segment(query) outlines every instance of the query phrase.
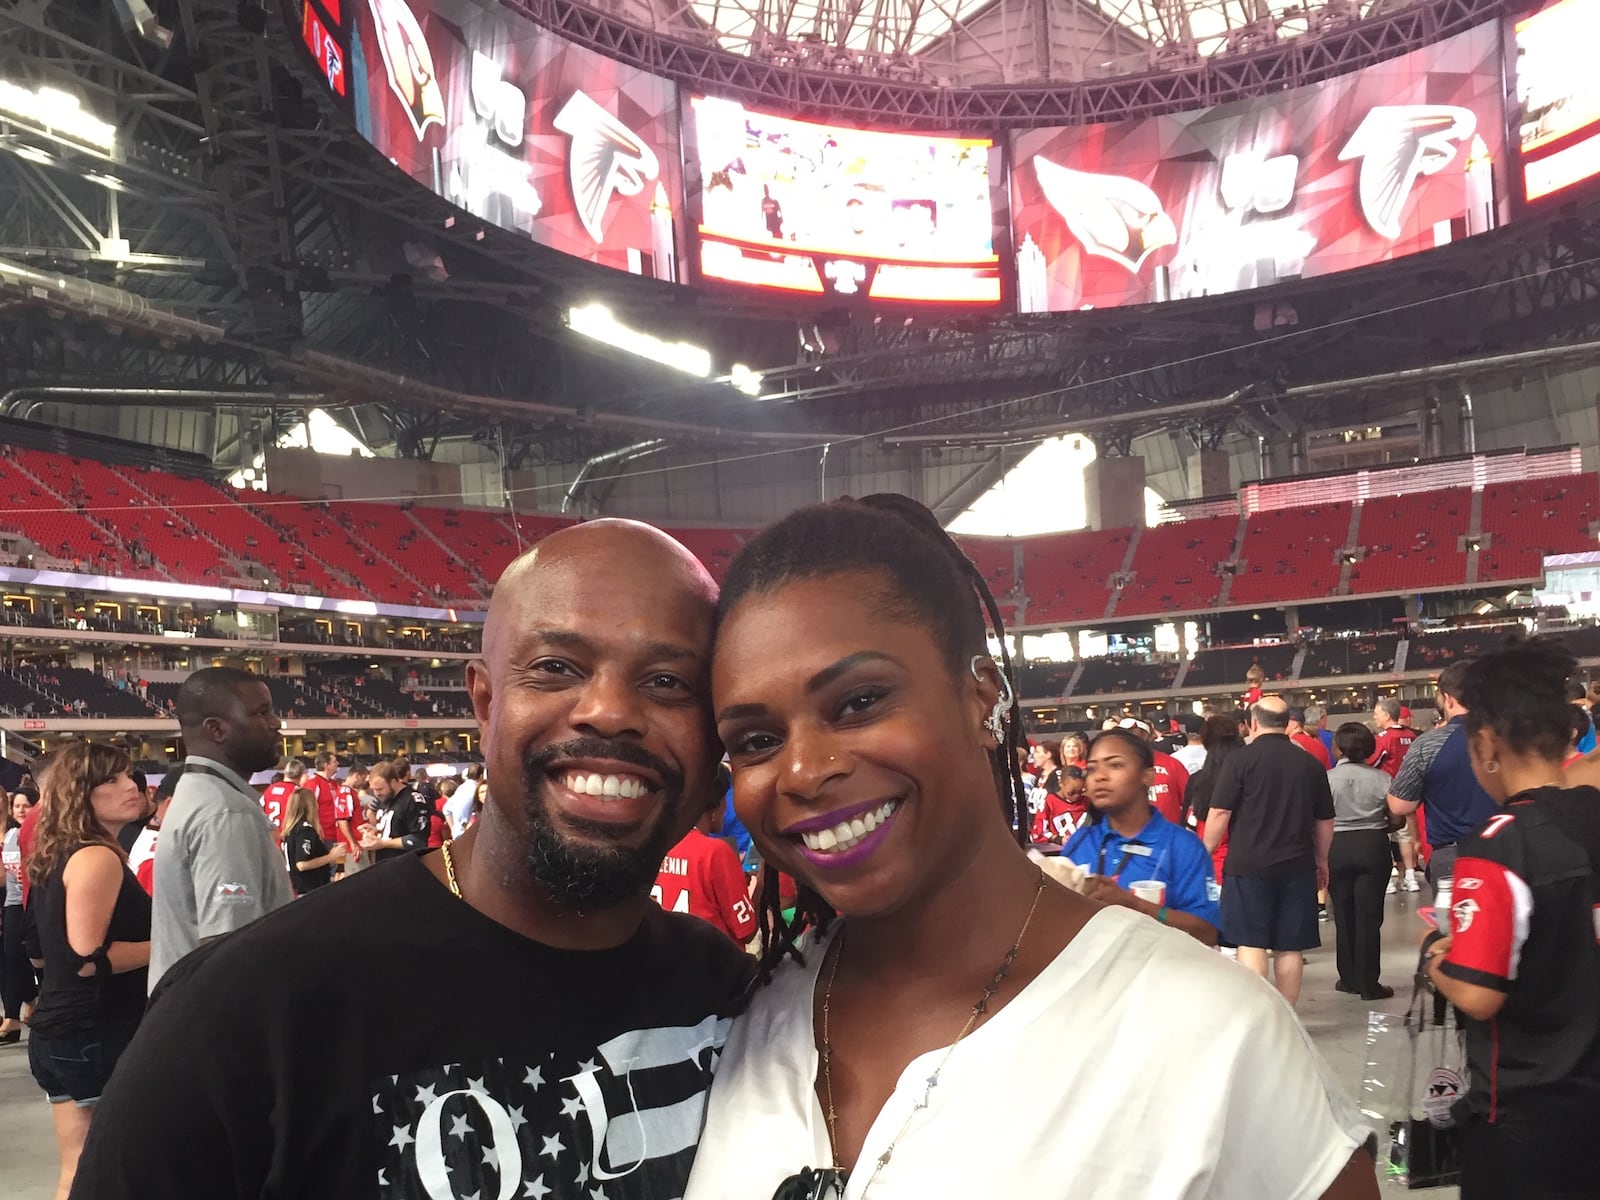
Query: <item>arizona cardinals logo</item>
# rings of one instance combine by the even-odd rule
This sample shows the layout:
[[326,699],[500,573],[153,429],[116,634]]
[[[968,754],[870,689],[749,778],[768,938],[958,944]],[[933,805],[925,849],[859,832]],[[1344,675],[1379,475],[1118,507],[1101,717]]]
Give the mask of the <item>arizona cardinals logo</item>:
[[377,31],[379,45],[391,89],[405,109],[419,142],[430,124],[446,125],[446,109],[431,53],[420,25],[404,0],[370,0],[369,6]]
[[607,208],[612,194],[630,197],[641,193],[646,183],[655,179],[659,172],[658,158],[642,139],[584,93],[577,90],[554,119],[554,128],[570,137],[569,175],[576,211],[584,227],[597,245],[603,241]]
[[1358,192],[1363,215],[1374,230],[1391,241],[1402,235],[1401,217],[1419,177],[1434,175],[1456,159],[1460,143],[1471,137],[1476,129],[1476,115],[1467,108],[1443,105],[1378,106],[1370,110],[1339,155],[1341,162],[1361,158]]
[[1177,243],[1177,229],[1154,192],[1146,185],[1132,178],[1075,171],[1038,156],[1033,159],[1036,176],[1047,201],[1054,207],[1089,253],[1110,259],[1136,274],[1147,258],[1157,250]]

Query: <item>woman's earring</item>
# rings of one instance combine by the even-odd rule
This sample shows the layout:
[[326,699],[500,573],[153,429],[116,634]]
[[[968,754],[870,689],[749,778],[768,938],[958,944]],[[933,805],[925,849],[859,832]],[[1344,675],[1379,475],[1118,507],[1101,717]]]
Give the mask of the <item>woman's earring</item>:
[[994,666],[1000,687],[1000,696],[983,723],[984,729],[1000,744],[1004,744],[1006,735],[1006,723],[1014,698],[1014,694],[1004,671],[991,660],[982,655],[974,655],[969,665],[973,677],[981,682],[983,678],[981,668],[986,665]]
[[1500,768],[1500,764],[1494,760],[1490,760],[1485,763],[1485,771],[1490,774],[1495,774],[1499,772]]

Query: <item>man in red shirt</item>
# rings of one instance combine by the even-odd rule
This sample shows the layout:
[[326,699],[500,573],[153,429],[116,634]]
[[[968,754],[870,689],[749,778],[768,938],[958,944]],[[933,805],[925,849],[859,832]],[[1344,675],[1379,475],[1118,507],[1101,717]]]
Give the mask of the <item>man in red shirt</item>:
[[1154,763],[1155,781],[1149,790],[1150,803],[1168,820],[1175,824],[1181,824],[1181,808],[1190,773],[1178,760],[1154,747],[1155,736],[1152,726],[1139,718],[1125,717],[1116,723],[1119,728],[1138,730],[1152,744]]
[[289,799],[295,790],[305,785],[306,764],[301,759],[289,759],[285,766],[282,780],[269,784],[262,793],[261,800],[263,810],[271,823],[276,836],[281,837]]
[[338,839],[347,845],[347,856],[351,853],[359,853],[359,841],[350,815],[340,817],[339,786],[334,779],[339,766],[337,754],[324,750],[313,759],[314,771],[305,778],[304,785],[317,796],[318,819],[324,836],[329,841]]
[[1329,753],[1320,738],[1308,732],[1304,726],[1305,713],[1303,708],[1291,707],[1289,711],[1289,721],[1288,732],[1290,740],[1315,758],[1325,770],[1331,770],[1333,765]]
[[348,770],[343,781],[336,789],[334,814],[336,827],[342,840],[348,828],[350,837],[355,840],[355,847],[347,851],[344,868],[347,873],[353,870],[360,853],[358,828],[362,815],[362,794],[366,789],[367,771],[365,767],[357,765]]
[[651,890],[652,898],[666,910],[686,913],[706,920],[740,944],[747,943],[757,930],[757,920],[738,853],[726,842],[710,836],[708,830],[720,810],[709,812],[668,852],[661,865],[655,886]]
[[[1392,779],[1396,777],[1409,749],[1419,734],[1410,727],[1410,710],[1402,706],[1397,698],[1378,699],[1373,711],[1377,749],[1367,764],[1385,771]],[[1418,864],[1418,814],[1412,814],[1394,836],[1404,870],[1398,886],[1408,892],[1419,891]],[[1389,887],[1391,894],[1397,887],[1397,881],[1391,880]]]

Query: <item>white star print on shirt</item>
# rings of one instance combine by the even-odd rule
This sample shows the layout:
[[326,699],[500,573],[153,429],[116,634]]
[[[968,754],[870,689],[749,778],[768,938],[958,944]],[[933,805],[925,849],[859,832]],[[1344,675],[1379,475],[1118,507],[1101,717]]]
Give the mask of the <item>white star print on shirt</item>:
[[541,1156],[548,1156],[554,1161],[565,1149],[558,1135],[542,1137],[543,1144],[540,1152]]
[[569,1117],[576,1117],[582,1110],[582,1101],[575,1096],[569,1098],[562,1103],[562,1115]]
[[404,1124],[394,1126],[394,1132],[388,1146],[402,1149],[414,1142],[409,1126]]
[[432,1103],[437,1099],[436,1090],[434,1086],[431,1085],[424,1087],[419,1086],[416,1090],[415,1102],[420,1105],[428,1105]]
[[452,1120],[450,1136],[464,1140],[466,1136],[472,1132],[468,1118],[465,1114],[458,1114]]
[[524,1181],[525,1185],[523,1200],[541,1200],[552,1191],[544,1182],[544,1176],[542,1175],[531,1181]]
[[526,1073],[524,1080],[525,1084],[537,1090],[543,1086],[542,1069],[538,1067],[531,1067]]
[[508,1117],[512,1126],[513,1132],[518,1132],[522,1126],[528,1123],[522,1107],[507,1107]]

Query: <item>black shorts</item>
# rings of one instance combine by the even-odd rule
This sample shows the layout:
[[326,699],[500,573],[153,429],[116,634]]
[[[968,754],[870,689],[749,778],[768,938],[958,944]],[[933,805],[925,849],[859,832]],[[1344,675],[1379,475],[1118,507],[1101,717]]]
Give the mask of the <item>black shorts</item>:
[[1321,945],[1318,920],[1317,881],[1314,871],[1281,878],[1262,878],[1225,874],[1221,900],[1222,938],[1235,946],[1290,952],[1316,948]]
[[51,1036],[31,1032],[28,1044],[30,1071],[52,1104],[71,1101],[81,1108],[92,1106],[98,1101],[117,1062],[131,1041],[136,1028],[135,1024],[117,1023],[82,1031]]

